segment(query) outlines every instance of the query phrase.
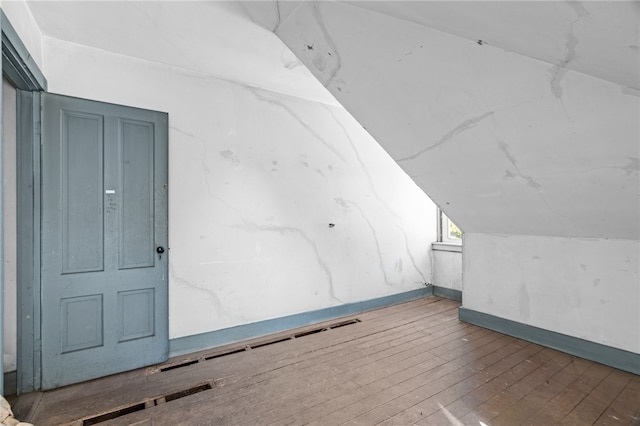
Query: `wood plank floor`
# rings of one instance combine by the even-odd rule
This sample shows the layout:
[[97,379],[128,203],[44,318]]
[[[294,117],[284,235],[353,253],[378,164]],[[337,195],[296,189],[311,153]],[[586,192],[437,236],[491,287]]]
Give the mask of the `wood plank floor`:
[[[457,314],[458,303],[435,296],[238,344],[177,358],[164,365],[121,374],[56,390],[22,396],[15,401],[16,417],[39,426],[58,425],[302,425],[547,425],[560,424],[583,425],[640,425],[640,376],[635,375],[458,321]],[[360,322],[344,325],[338,323],[357,318]]]

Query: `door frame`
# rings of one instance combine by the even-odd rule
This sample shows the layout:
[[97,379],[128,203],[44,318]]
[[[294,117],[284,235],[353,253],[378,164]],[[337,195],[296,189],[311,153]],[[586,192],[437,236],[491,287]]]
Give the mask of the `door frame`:
[[[47,90],[47,81],[7,17],[4,12],[0,10],[0,24],[2,47],[1,70],[18,89],[16,134],[17,154],[17,250],[17,386],[17,394],[40,389],[40,264],[39,260],[40,248],[40,137],[39,130],[40,111],[39,92]],[[4,313],[2,295],[0,290],[0,355],[4,348],[2,332],[4,324]],[[0,289],[4,288],[3,270],[4,254],[0,243]],[[4,389],[4,368],[0,362],[0,395],[15,389]],[[3,224],[0,216],[0,242],[3,236]],[[3,188],[0,184],[0,210],[2,207]],[[3,158],[0,148],[0,165]]]
[[[41,266],[40,262],[41,244],[41,160],[40,146],[41,92],[47,91],[47,80],[2,9],[0,7],[0,26],[2,53],[0,68],[17,89],[16,124],[17,246],[17,304],[16,308],[17,322],[17,368],[15,382],[5,388],[4,364],[0,361],[0,395],[15,392],[21,394],[41,389],[42,358],[41,345]],[[3,298],[4,282],[4,256],[2,244],[0,244],[0,355],[4,353],[3,331],[4,323],[4,302]],[[0,119],[0,176],[2,176],[2,132]],[[0,243],[3,238],[3,222],[0,214]],[[2,208],[3,189],[0,184],[0,212]],[[2,91],[0,85],[0,117],[1,112]]]

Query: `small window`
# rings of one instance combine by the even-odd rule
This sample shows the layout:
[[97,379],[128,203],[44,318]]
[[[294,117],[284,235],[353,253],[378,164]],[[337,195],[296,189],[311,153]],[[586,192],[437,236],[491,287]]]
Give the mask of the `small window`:
[[450,219],[440,210],[438,210],[438,217],[439,221],[438,225],[438,241],[443,243],[458,244],[462,244],[462,230]]
[[456,224],[448,218],[449,217],[444,216],[448,223],[448,233],[447,238],[451,240],[461,240],[462,238],[462,232]]

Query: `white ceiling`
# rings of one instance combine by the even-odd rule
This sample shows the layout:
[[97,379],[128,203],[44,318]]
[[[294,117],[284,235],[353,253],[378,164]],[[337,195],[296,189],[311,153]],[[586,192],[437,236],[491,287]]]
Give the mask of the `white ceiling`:
[[460,36],[475,42],[479,40],[489,45],[524,55],[636,89],[640,88],[640,2],[636,1],[347,1],[352,5]]
[[[299,2],[269,0],[256,2],[240,1],[28,1],[29,6],[44,35],[68,41],[171,65],[201,73],[329,103],[335,103],[334,99],[275,35],[252,22],[243,11],[247,5],[274,21],[274,26],[289,15]],[[636,89],[640,89],[640,1],[346,1],[354,6],[446,32],[548,62]]]
[[335,99],[312,75],[287,47],[271,32],[253,23],[245,14],[240,3],[233,1],[113,1],[27,1],[30,9],[44,36],[50,37],[156,62],[199,74],[233,81],[278,92],[335,104]]

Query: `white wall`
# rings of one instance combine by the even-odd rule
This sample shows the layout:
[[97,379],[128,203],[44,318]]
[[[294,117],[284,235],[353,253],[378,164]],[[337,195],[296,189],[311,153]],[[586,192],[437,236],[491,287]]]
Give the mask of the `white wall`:
[[419,288],[431,279],[430,242],[435,240],[435,206],[344,109],[199,75],[165,65],[44,37],[44,68],[51,92],[169,112],[170,208],[170,336],[174,338],[350,302],[365,300]]
[[463,290],[462,269],[462,254],[463,253],[443,250],[434,250],[432,252],[432,284],[435,286],[461,291]]
[[637,241],[621,240],[473,234],[464,235],[465,250],[464,263],[464,306],[467,308],[634,352],[640,354],[640,278],[639,274],[640,246]]

